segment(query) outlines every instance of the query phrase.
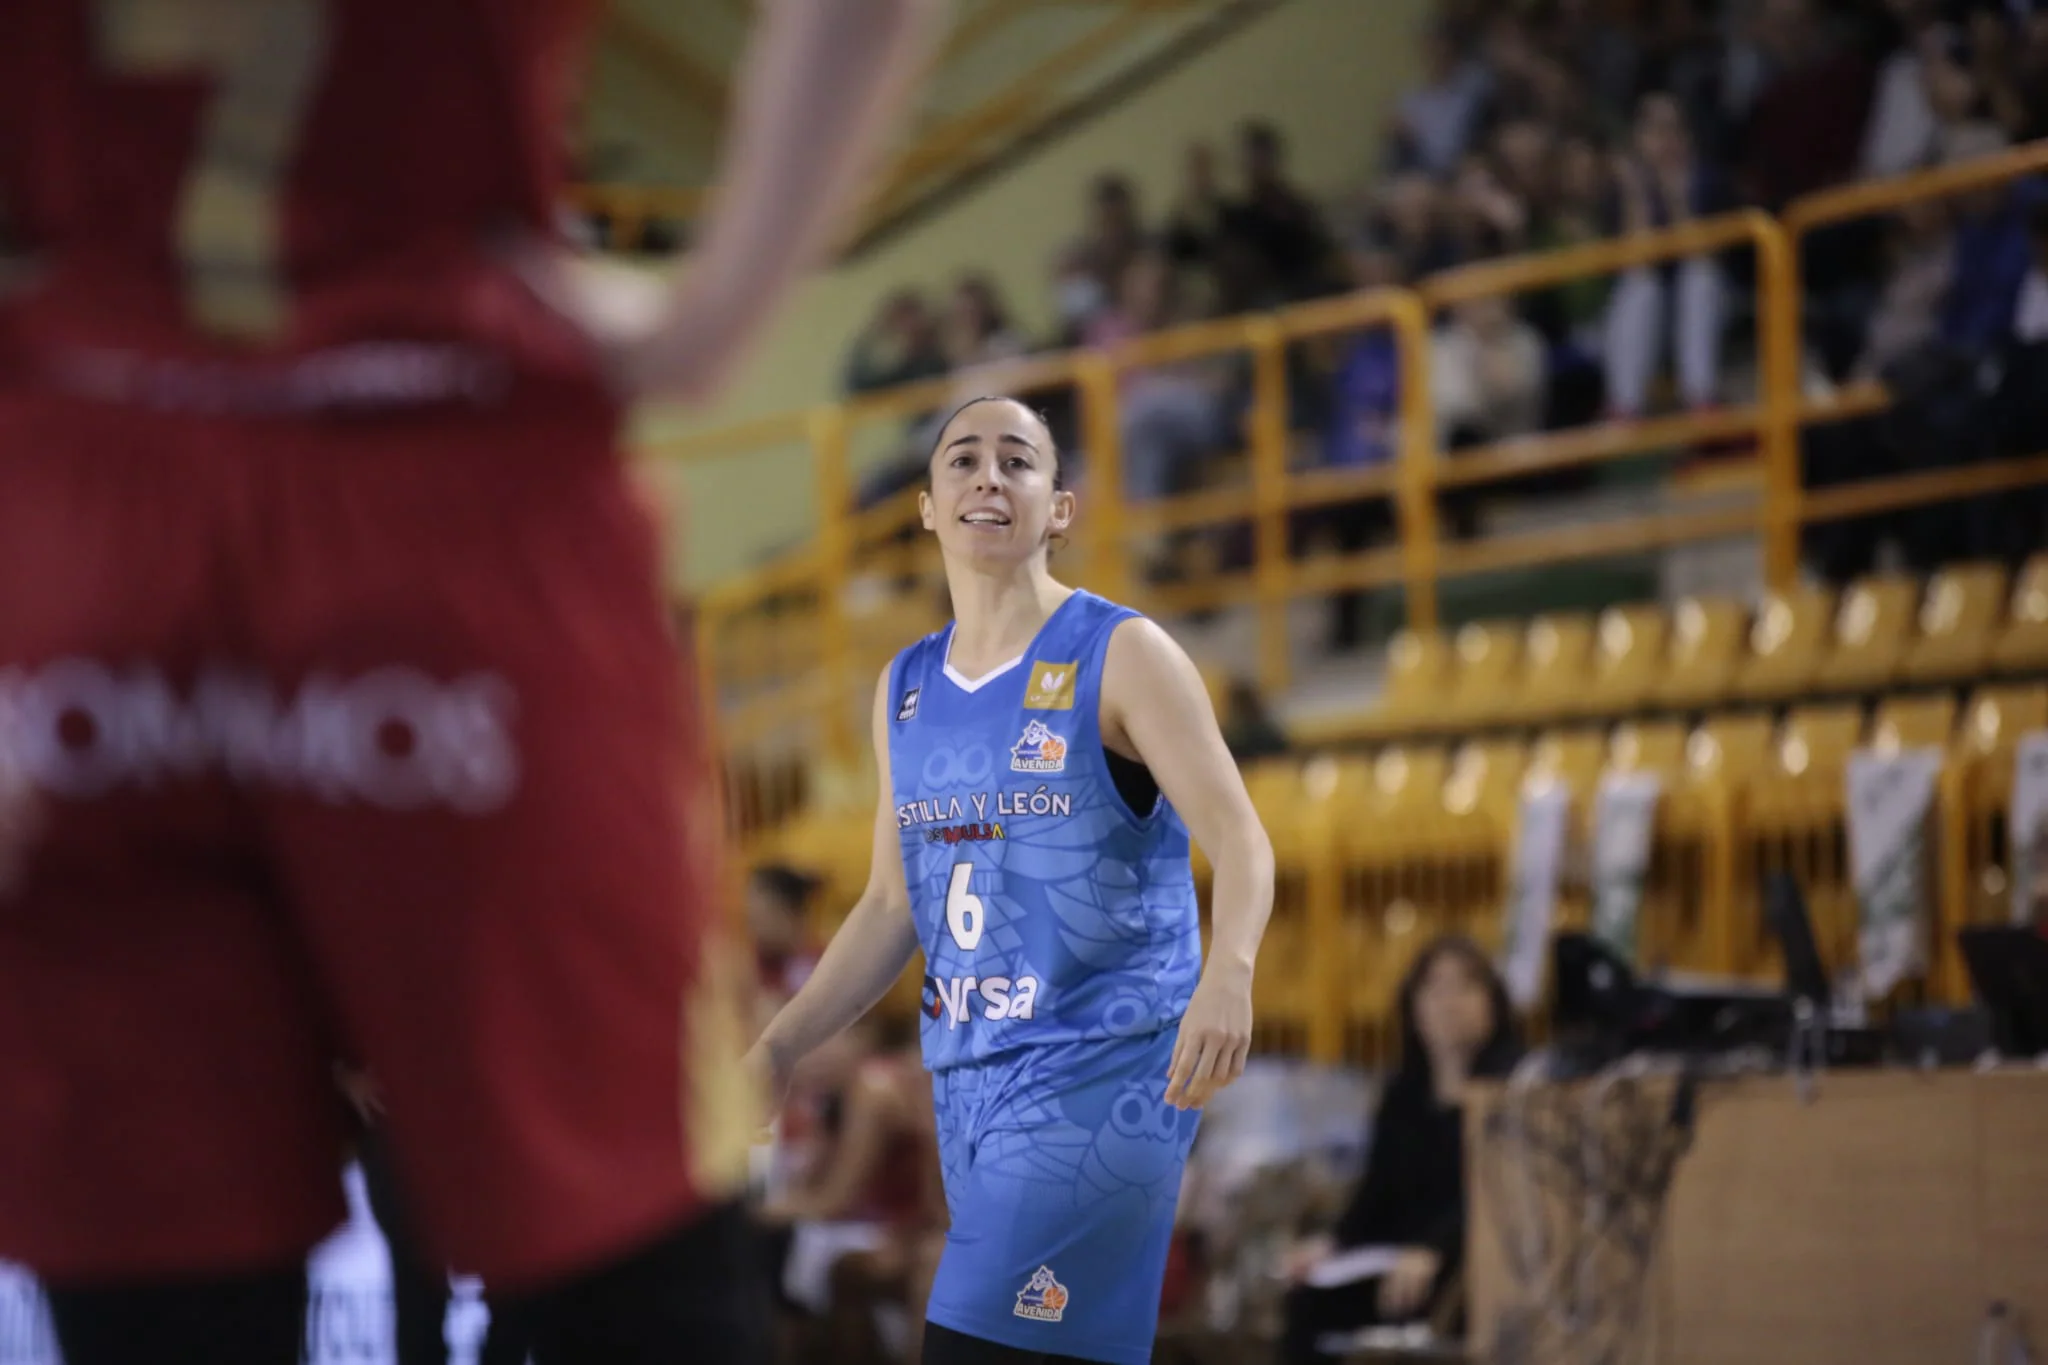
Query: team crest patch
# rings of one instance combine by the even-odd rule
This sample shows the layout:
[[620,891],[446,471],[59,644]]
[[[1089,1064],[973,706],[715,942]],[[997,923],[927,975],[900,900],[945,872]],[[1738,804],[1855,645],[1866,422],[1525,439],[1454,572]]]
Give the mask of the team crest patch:
[[900,701],[896,716],[897,722],[904,722],[913,719],[917,713],[921,688],[912,687],[904,693]]
[[1019,741],[1012,747],[1012,770],[1027,773],[1058,773],[1064,771],[1067,752],[1067,740],[1052,732],[1043,721],[1033,720],[1027,724]]
[[1076,663],[1034,662],[1023,708],[1030,710],[1071,710],[1074,706]]
[[1065,1308],[1069,1301],[1069,1291],[1056,1279],[1049,1267],[1041,1266],[1017,1296],[1014,1315],[1036,1321],[1056,1323],[1062,1321]]

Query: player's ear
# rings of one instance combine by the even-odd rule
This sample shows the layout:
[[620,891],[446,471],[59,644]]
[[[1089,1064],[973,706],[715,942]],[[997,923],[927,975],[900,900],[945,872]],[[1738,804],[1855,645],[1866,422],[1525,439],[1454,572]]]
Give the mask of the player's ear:
[[921,523],[926,531],[935,531],[936,527],[935,507],[930,490],[919,490],[918,499],[918,506]]
[[1076,500],[1073,492],[1065,489],[1056,489],[1052,496],[1050,518],[1048,524],[1049,532],[1056,535],[1063,534],[1070,529],[1076,513]]

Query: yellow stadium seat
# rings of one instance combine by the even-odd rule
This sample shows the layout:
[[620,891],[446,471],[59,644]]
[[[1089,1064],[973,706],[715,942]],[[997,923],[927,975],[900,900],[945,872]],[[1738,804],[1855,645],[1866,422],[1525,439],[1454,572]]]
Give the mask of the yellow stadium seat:
[[1871,728],[1871,745],[1882,752],[1896,752],[1902,748],[1947,747],[1955,730],[1957,707],[1955,698],[1947,692],[1929,695],[1888,697],[1880,702]]
[[1574,794],[1590,795],[1605,762],[1608,738],[1598,729],[1548,732],[1539,737],[1531,752],[1525,781],[1533,785],[1549,780],[1563,782]]
[[1439,801],[1447,773],[1446,755],[1441,747],[1394,745],[1381,750],[1371,762],[1369,803],[1382,813],[1410,813],[1435,810]]
[[1607,764],[1608,770],[1620,772],[1648,771],[1670,776],[1685,769],[1687,734],[1682,724],[1674,721],[1640,723],[1626,722],[1616,727],[1609,741]]
[[1527,761],[1527,755],[1523,745],[1511,739],[1464,743],[1452,756],[1443,788],[1443,808],[1455,815],[1465,815],[1480,811],[1498,811],[1512,808]]
[[1800,776],[1838,770],[1862,741],[1866,721],[1861,706],[1851,703],[1796,707],[1789,713],[1779,731],[1776,755],[1778,769],[1789,775]]
[[1994,669],[2005,672],[2037,671],[2048,667],[2048,553],[2034,555],[2023,568],[2014,586],[2008,619],[1993,648],[1991,662]]
[[2011,749],[2025,733],[2048,727],[2048,685],[1995,685],[1979,689],[1972,697],[1957,737],[1957,744],[1966,754],[1983,756]]
[[1930,580],[1919,617],[1920,635],[1910,642],[1903,664],[1903,676],[1915,681],[1932,681],[1981,675],[1989,660],[2007,595],[2007,575],[2003,566],[1995,563],[1962,564],[1940,572]]
[[1823,654],[1833,614],[1834,594],[1823,588],[1805,585],[1789,592],[1768,594],[1757,611],[1749,634],[1750,652],[1737,671],[1734,690],[1738,696],[1751,699],[1790,696],[1810,687]]
[[1457,721],[1482,721],[1514,714],[1515,675],[1521,652],[1520,632],[1511,623],[1472,624],[1460,628],[1455,638],[1456,670],[1450,680],[1445,715]]
[[1389,646],[1384,691],[1377,714],[1390,722],[1433,717],[1443,709],[1451,654],[1443,636],[1434,631],[1423,633],[1403,631],[1396,635]]
[[1678,604],[1672,616],[1669,650],[1660,676],[1652,682],[1651,697],[1666,706],[1689,708],[1717,704],[1730,694],[1743,654],[1745,611],[1732,600],[1688,598]]
[[1589,673],[1588,661],[1592,649],[1593,629],[1591,618],[1574,615],[1541,615],[1532,619],[1523,638],[1524,671],[1520,683],[1509,692],[1509,709],[1512,714],[1535,716],[1561,715],[1573,711],[1584,697]]
[[1652,695],[1665,660],[1668,618],[1654,605],[1607,609],[1600,614],[1595,631],[1591,667],[1574,709],[1581,714],[1606,714],[1630,711],[1642,705]]
[[1866,578],[1853,583],[1843,595],[1834,616],[1832,638],[1813,674],[1813,684],[1824,691],[1863,691],[1885,686],[1898,674],[1911,637],[1920,590],[1918,582],[1905,576],[1888,575]]
[[1746,779],[1766,770],[1771,764],[1773,729],[1772,717],[1762,712],[1744,712],[1712,717],[1694,731],[1687,740],[1686,773],[1691,780]]

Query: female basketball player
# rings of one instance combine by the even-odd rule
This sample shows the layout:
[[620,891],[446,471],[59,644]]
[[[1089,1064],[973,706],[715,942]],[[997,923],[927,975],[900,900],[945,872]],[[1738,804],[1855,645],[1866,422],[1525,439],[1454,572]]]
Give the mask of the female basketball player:
[[[780,1088],[795,1063],[878,1001],[921,946],[925,957],[923,1056],[931,1069],[951,1227],[928,1312],[925,1365],[1078,1359],[1144,1365],[1150,1357],[1178,1187],[1201,1105],[1241,1073],[1250,1037],[1252,963],[1272,903],[1272,851],[1220,734],[1198,671],[1163,630],[1131,611],[1053,580],[1047,554],[1075,513],[1046,424],[1016,401],[977,398],[945,424],[933,453],[921,517],[940,542],[956,616],[953,626],[904,650],[880,679],[872,720],[881,788],[870,883],[805,986],[768,1027],[752,1059]],[[1215,866],[1212,949],[1205,969],[1189,857],[1190,830]]]

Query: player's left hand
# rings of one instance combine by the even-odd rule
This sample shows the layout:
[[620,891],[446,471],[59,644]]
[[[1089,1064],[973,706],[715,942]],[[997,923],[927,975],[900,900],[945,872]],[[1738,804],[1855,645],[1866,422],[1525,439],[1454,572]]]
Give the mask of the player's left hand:
[[1252,1019],[1252,977],[1249,969],[1213,964],[1203,973],[1180,1025],[1170,1066],[1165,1101],[1179,1109],[1198,1109],[1242,1074],[1250,1046]]

